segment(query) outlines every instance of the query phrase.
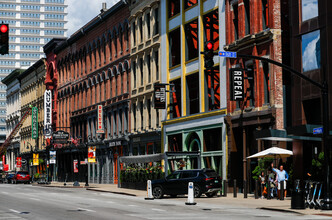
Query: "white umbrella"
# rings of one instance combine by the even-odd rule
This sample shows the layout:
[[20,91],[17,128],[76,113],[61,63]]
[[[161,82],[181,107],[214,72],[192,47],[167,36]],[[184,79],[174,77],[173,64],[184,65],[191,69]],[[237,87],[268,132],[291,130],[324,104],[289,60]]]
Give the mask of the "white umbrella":
[[252,158],[258,158],[267,157],[276,158],[277,154],[278,155],[283,158],[292,156],[293,154],[293,152],[289,150],[284,149],[276,147],[272,147],[270,148],[265,150],[257,153],[248,157],[247,158],[247,159]]

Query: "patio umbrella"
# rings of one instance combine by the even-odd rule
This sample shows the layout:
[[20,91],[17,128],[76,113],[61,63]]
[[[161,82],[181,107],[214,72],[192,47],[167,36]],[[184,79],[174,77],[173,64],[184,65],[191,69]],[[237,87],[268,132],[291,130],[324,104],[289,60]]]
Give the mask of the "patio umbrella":
[[247,159],[254,158],[260,158],[265,157],[276,158],[276,156],[281,156],[279,157],[284,158],[289,157],[293,155],[293,152],[289,150],[284,149],[276,147],[272,147],[270,148],[265,150],[257,153],[248,157],[247,158]]

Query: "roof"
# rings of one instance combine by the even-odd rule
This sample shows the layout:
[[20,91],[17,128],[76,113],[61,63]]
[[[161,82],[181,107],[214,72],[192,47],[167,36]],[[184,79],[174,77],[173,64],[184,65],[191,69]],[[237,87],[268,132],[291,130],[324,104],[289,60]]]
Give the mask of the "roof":
[[29,74],[35,70],[42,65],[45,65],[45,61],[46,59],[44,58],[42,58],[36,62],[30,67],[18,76],[18,79],[21,80]]
[[1,82],[8,86],[8,85],[20,76],[20,74],[21,74],[26,70],[20,69],[16,69],[12,71],[9,75],[4,78]]

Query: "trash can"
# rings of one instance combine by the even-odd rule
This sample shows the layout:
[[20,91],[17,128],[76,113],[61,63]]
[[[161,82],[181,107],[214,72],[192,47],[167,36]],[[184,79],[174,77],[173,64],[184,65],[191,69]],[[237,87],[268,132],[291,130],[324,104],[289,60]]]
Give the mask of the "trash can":
[[294,184],[294,188],[292,192],[291,203],[291,209],[305,209],[305,205],[304,192],[300,186],[300,180],[295,180]]

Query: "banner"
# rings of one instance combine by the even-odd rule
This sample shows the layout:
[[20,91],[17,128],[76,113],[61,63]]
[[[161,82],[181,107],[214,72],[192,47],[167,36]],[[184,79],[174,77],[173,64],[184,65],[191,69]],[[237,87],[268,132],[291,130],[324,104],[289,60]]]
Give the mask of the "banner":
[[56,151],[50,151],[50,164],[56,164]]
[[52,94],[51,90],[46,90],[44,94],[44,134],[45,138],[51,138],[52,134]]
[[102,105],[98,105],[97,108],[97,113],[98,111],[97,115],[98,121],[97,129],[96,133],[104,133],[103,124],[103,107]]
[[32,110],[32,139],[37,139],[38,137],[38,109],[37,107],[33,107]]
[[22,166],[22,157],[17,157],[16,160],[16,166],[17,168],[21,168]]
[[33,164],[34,166],[38,166],[39,164],[39,154],[33,154]]
[[96,161],[96,147],[89,147],[88,150],[88,162],[91,163],[95,163]]
[[73,161],[74,173],[78,173],[78,160],[75,160]]
[[155,83],[154,86],[154,108],[157,109],[165,109],[166,107],[166,86],[165,84],[161,84]]

